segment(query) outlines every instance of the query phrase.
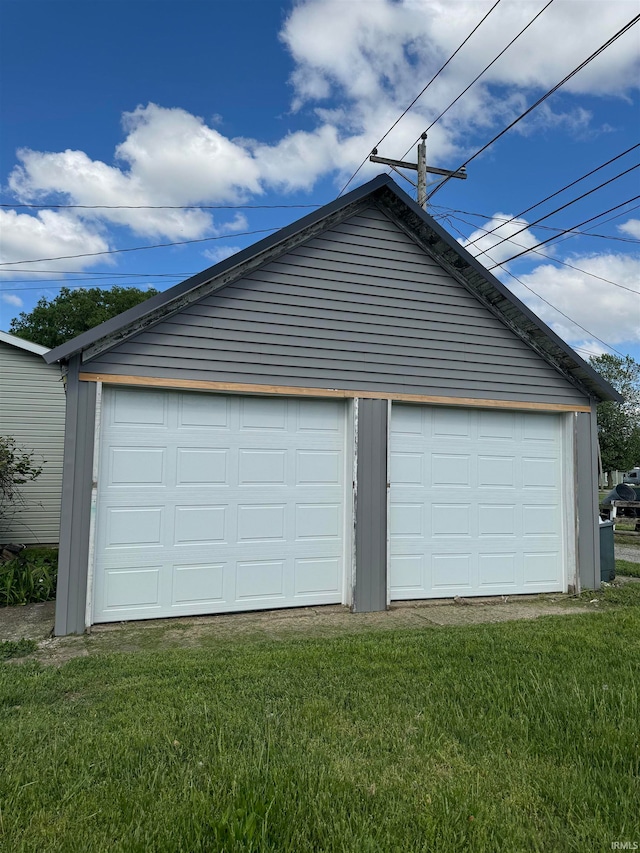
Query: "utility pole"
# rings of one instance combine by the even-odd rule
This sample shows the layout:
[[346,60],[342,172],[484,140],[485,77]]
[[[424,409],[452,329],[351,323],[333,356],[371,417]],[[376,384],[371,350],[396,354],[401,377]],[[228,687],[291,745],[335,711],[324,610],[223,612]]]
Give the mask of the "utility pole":
[[417,203],[426,211],[428,199],[426,179],[427,174],[435,174],[449,178],[468,179],[465,167],[458,171],[453,171],[426,166],[426,144],[427,134],[423,133],[417,149],[417,164],[409,162],[386,158],[377,156],[377,149],[374,148],[369,158],[371,162],[380,163],[389,166],[396,171],[401,168],[417,171]]

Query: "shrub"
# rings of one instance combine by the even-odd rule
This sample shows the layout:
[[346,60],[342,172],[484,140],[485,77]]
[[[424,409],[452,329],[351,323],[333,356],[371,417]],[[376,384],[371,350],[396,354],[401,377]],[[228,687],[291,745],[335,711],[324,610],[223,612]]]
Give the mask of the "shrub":
[[42,468],[34,463],[34,453],[18,446],[14,438],[9,436],[0,436],[0,522],[5,517],[16,510],[16,504],[21,503],[20,486],[36,479],[42,473]]
[[0,606],[11,606],[51,600],[55,598],[58,553],[56,549],[35,548],[31,549],[27,548],[14,559],[0,566]]

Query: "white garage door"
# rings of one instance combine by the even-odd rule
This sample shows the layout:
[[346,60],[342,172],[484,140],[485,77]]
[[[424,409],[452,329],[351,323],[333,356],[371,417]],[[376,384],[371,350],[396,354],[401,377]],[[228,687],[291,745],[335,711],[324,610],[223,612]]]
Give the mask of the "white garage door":
[[398,405],[393,405],[391,425],[390,558],[390,598],[407,599],[561,591],[565,588],[565,551],[563,539],[562,418],[556,415]]
[[332,603],[342,601],[344,565],[344,406],[341,402],[117,389],[105,389],[102,414],[93,599],[94,622]]

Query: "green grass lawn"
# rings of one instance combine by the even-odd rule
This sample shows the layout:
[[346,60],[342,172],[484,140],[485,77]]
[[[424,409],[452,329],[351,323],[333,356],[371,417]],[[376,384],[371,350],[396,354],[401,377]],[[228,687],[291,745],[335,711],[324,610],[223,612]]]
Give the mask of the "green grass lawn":
[[0,664],[0,849],[11,851],[191,851],[385,851],[510,851],[609,851],[613,841],[640,841],[640,583],[589,594],[600,612],[507,623],[375,632],[329,638],[203,640],[201,649],[112,653],[75,659],[58,668],[28,661]]
[[616,560],[615,563],[616,574],[619,575],[635,577],[640,577],[640,563],[633,562],[626,560]]

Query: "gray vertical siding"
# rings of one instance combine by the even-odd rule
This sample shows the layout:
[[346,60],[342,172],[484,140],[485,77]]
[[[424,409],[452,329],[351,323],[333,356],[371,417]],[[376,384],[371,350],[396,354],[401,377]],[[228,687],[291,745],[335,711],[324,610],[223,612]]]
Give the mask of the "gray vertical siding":
[[435,261],[376,206],[372,206],[188,306],[146,330],[85,361],[85,370],[98,373],[258,384],[469,397],[585,405],[589,399],[537,353]]
[[96,384],[78,381],[79,356],[70,361],[67,383],[65,450],[63,475],[59,562],[56,603],[55,635],[61,635],[84,632],[88,567],[91,500],[96,394]]
[[600,587],[600,547],[598,513],[597,436],[596,406],[593,402],[591,413],[577,413],[576,436],[576,476],[577,482],[578,564],[580,584],[583,589],[596,589]]
[[0,340],[0,435],[14,437],[18,446],[34,453],[34,463],[42,467],[42,474],[34,481],[23,485],[20,490],[22,500],[16,505],[15,512],[3,519],[0,528],[0,542],[14,542],[27,544],[58,543],[59,534],[65,409],[65,398],[60,369],[57,364],[47,365],[39,355]]
[[357,476],[356,527],[355,541],[356,549],[355,583],[353,607],[354,612],[385,611],[387,604],[387,416],[388,404],[386,400],[360,399],[358,405]]

